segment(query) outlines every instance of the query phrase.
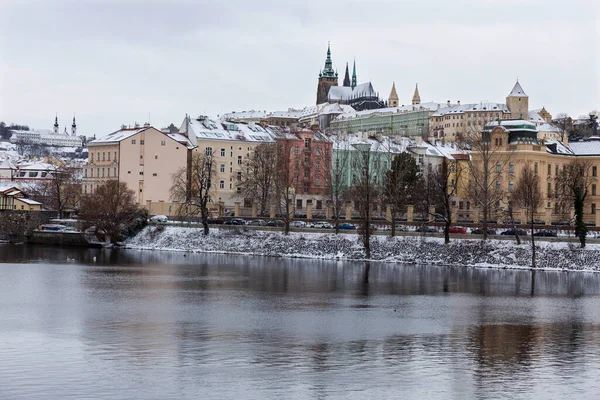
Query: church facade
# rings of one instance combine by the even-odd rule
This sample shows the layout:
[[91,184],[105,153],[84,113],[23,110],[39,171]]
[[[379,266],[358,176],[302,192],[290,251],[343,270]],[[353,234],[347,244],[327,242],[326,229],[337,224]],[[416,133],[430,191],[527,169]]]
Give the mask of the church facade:
[[348,64],[347,62],[344,79],[342,86],[338,86],[338,73],[332,68],[331,50],[329,44],[328,46],[325,67],[319,74],[317,90],[317,97],[316,104],[321,104],[326,102],[344,104],[352,106],[357,111],[382,108],[386,107],[386,103],[380,98],[370,82],[359,84],[357,83],[356,64],[354,61],[352,77],[350,79]]

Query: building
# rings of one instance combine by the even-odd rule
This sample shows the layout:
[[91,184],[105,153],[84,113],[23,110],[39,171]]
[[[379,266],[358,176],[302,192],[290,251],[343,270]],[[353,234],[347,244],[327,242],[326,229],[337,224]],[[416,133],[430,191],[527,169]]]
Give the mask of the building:
[[13,185],[18,188],[28,188],[53,179],[53,174],[57,167],[53,164],[40,161],[23,161],[15,164],[8,160],[5,160],[0,163],[0,185],[4,185],[6,184]]
[[327,54],[324,69],[320,71],[318,80],[316,105],[326,103],[324,102],[346,104],[351,106],[356,110],[374,109],[386,107],[385,102],[380,98],[370,82],[357,84],[356,65],[354,61],[352,79],[350,80],[348,64],[346,64],[345,78],[342,86],[338,86],[338,72],[333,70],[330,45],[328,44]]
[[194,146],[187,137],[179,133],[164,133],[147,124],[142,127],[138,126],[131,128],[124,127],[104,137],[88,142],[88,164],[83,170],[83,194],[92,194],[98,186],[109,180],[116,180],[126,183],[128,188],[135,192],[138,204],[147,208],[151,214],[160,214],[171,215],[175,214],[177,205],[172,203],[170,197],[170,189],[172,185],[172,175],[182,168],[187,168],[189,155]]
[[28,198],[23,191],[15,186],[10,185],[6,186],[0,184],[0,210],[36,211],[40,211],[42,207],[41,203]]
[[427,137],[430,129],[431,116],[439,110],[441,106],[440,104],[431,102],[397,107],[392,107],[370,110],[347,112],[339,115],[331,121],[327,132],[333,134],[353,134],[364,132],[372,136],[379,134],[391,136],[398,135],[415,139],[420,138]]
[[337,103],[327,103],[310,106],[304,108],[298,121],[299,125],[305,128],[317,128],[322,131],[324,131],[329,128],[332,121],[339,116],[343,114],[355,112],[355,111],[351,106]]
[[28,131],[18,130],[11,130],[12,134],[10,141],[14,143],[35,144],[60,147],[64,146],[71,147],[82,147],[82,139],[77,136],[77,128],[75,118],[74,116],[71,128],[71,132],[68,134],[66,126],[61,134],[59,130],[58,118],[56,116],[53,130],[32,130]]
[[502,103],[482,103],[460,104],[460,101],[456,104],[452,106],[449,100],[446,107],[441,108],[430,116],[429,128],[429,137],[432,141],[436,139],[440,139],[452,141],[459,141],[463,140],[469,135],[475,133],[479,133],[488,122],[497,120],[510,119],[512,114],[507,106]]

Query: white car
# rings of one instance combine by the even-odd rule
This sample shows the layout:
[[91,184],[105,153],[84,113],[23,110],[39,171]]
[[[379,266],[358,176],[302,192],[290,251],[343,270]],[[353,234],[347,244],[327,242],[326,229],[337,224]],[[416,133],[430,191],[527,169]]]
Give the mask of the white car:
[[332,226],[329,222],[325,221],[320,221],[313,223],[312,227],[318,229],[331,229],[332,227]]
[[302,221],[291,221],[290,223],[290,227],[297,228],[305,228],[306,226],[306,222]]
[[167,223],[168,221],[168,217],[164,215],[155,215],[149,219],[149,222],[154,223]]

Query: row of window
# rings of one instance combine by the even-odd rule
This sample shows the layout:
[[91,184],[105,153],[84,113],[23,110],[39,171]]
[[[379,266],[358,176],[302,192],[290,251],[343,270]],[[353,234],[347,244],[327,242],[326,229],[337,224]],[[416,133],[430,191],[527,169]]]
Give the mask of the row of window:
[[[107,161],[111,161],[111,152],[97,152],[96,155],[96,161]],[[90,151],[90,162],[94,162],[94,153]],[[116,161],[117,159],[117,153],[115,150],[113,160]],[[100,156],[102,153],[102,160]]]

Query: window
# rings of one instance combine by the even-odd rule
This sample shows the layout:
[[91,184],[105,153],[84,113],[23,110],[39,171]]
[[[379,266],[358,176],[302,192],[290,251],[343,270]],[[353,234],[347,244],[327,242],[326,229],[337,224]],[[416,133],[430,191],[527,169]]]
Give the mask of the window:
[[158,155],[155,155],[155,159],[158,159]]
[[551,164],[548,164],[548,169],[547,167],[548,173],[547,171],[548,176],[551,176]]
[[499,138],[499,146],[502,146],[503,142],[503,139],[501,138]]
[[105,177],[105,168],[102,168],[102,177]]
[[509,164],[509,173],[513,174],[514,172],[514,164],[515,163],[511,162]]
[[225,148],[221,148],[220,153],[221,157],[225,157],[225,150],[226,152]]
[[304,178],[309,178],[310,176],[310,169],[306,168],[304,170]]
[[316,177],[315,182],[315,183],[318,187],[320,184],[320,178],[318,177]]
[[302,199],[297,199],[296,202],[296,208],[301,209],[303,205],[303,203]]
[[592,203],[591,206],[591,214],[596,214],[596,203]]
[[136,140],[134,139],[132,139],[131,143],[134,144],[136,144]]
[[113,157],[114,161],[117,161],[117,153],[115,150],[114,155],[114,159]]
[[97,152],[97,161],[100,161],[100,152]]
[[110,161],[110,152],[107,152],[107,160]]
[[497,162],[496,167],[496,173],[501,173],[502,169],[502,166],[500,162]]
[[219,185],[220,189],[224,189],[225,187],[225,182],[224,180],[220,180],[220,181]]
[[94,160],[94,158],[93,153],[90,153],[90,162],[93,162]]
[[212,154],[212,147],[206,147],[205,152],[205,153],[207,156],[211,156]]
[[555,175],[558,176],[559,174],[559,166],[557,165],[555,165]]
[[592,168],[592,176],[595,177],[597,176],[597,168],[598,167],[594,166]]
[[144,145],[145,143],[144,144],[145,141],[144,140],[140,140],[140,145]]
[[153,173],[153,176],[156,177],[157,175],[157,173]]
[[318,157],[320,154],[320,150],[318,147],[315,152],[315,153]]
[[84,178],[88,178],[86,177],[88,176],[87,169],[84,169]]
[[105,161],[105,152],[102,152],[102,161]]
[[90,177],[94,178],[93,177],[94,175],[93,172],[93,168],[90,168]]
[[316,170],[320,170],[320,161],[317,161],[315,165]]
[[237,181],[240,182],[241,182],[242,178],[242,172],[237,172]]
[[496,192],[500,192],[501,190],[501,185],[500,181],[496,181]]
[[97,168],[97,177],[100,177],[100,168]]
[[304,145],[306,149],[310,149],[311,147],[311,140],[310,138],[306,138],[304,141]]
[[303,188],[304,193],[308,193],[309,189],[308,183],[304,183]]
[[238,156],[237,160],[237,164],[240,165],[242,164],[242,156]]
[[142,172],[141,170],[139,173],[140,176],[143,176],[144,174],[143,170]]
[[534,165],[534,174],[537,175],[538,173],[538,162],[535,162]]
[[111,178],[110,177],[110,168],[107,168],[107,177]]
[[223,173],[225,172],[225,164],[221,164],[220,167],[220,172]]
[[550,198],[551,198],[552,186],[551,182],[548,182],[547,185],[547,197]]
[[88,184],[84,185],[84,194],[87,194],[87,185]]
[[510,193],[514,192],[514,185],[513,181],[509,181],[508,186],[509,191]]
[[596,195],[596,184],[592,184],[591,188],[592,190],[592,195]]
[[162,140],[164,141],[161,141],[161,146],[166,146],[166,141]]
[[304,158],[304,162],[307,164],[311,163],[310,162],[310,156],[306,155]]
[[295,154],[299,154],[299,146],[295,146]]
[[322,209],[322,200],[317,200],[316,203],[316,209],[318,209],[318,210]]

